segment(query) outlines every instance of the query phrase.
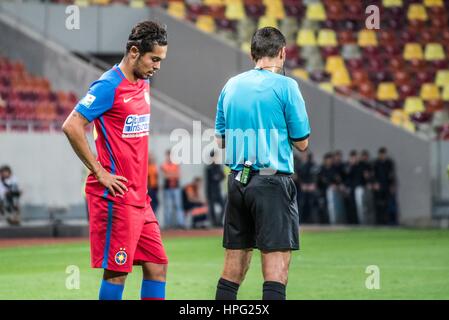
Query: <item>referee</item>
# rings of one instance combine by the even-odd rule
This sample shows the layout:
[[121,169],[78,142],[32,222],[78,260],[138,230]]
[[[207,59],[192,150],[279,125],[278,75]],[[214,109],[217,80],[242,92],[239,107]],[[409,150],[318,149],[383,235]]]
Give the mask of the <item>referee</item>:
[[256,68],[231,78],[223,88],[218,100],[215,128],[218,146],[226,149],[226,163],[232,171],[228,178],[228,196],[226,205],[223,244],[225,251],[224,269],[218,282],[216,296],[216,300],[235,300],[240,286],[250,265],[253,247],[261,250],[263,278],[263,300],[285,300],[291,250],[299,250],[299,216],[296,198],[296,188],[291,177],[293,170],[293,146],[302,152],[307,149],[310,130],[305,104],[296,81],[284,75],[285,50],[286,40],[280,31],[270,26],[256,31],[251,40],[251,55]]

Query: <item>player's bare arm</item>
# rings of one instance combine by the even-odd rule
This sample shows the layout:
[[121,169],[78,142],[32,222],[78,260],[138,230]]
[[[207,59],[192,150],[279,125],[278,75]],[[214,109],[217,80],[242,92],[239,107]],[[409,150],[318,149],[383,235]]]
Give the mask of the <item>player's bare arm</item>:
[[90,149],[85,132],[85,128],[89,123],[87,119],[83,117],[80,113],[74,110],[68,117],[63,124],[62,129],[70,142],[73,149],[80,159],[95,176],[102,185],[109,189],[111,195],[115,197],[117,192],[123,196],[127,189],[123,182],[127,182],[126,178],[121,176],[113,175],[106,171],[99,162],[97,162],[94,155]]
[[299,151],[304,152],[307,150],[308,146],[309,139],[307,137],[307,139],[299,141],[297,141],[293,142],[293,144]]

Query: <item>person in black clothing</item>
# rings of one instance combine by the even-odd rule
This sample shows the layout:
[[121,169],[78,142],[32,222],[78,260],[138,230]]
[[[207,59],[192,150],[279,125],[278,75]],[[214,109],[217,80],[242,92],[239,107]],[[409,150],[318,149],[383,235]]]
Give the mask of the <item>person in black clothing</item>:
[[343,160],[342,151],[338,150],[334,152],[333,157],[333,164],[332,164],[336,177],[336,182],[338,185],[342,185],[344,181],[345,177],[345,163],[344,165]]
[[[211,224],[216,227],[222,227],[223,223],[224,201],[221,190],[221,184],[225,176],[222,165],[218,164],[217,161],[216,155],[213,149],[210,154],[210,155],[213,160],[211,164],[206,167],[206,187],[207,197],[209,208],[209,213]],[[217,203],[220,207],[220,211],[216,212],[215,206]]]
[[331,222],[330,211],[331,203],[328,203],[327,196],[328,189],[336,186],[336,176],[335,171],[332,165],[333,163],[333,157],[331,153],[326,153],[323,158],[323,163],[320,168],[317,179],[317,185],[319,192],[319,202],[320,222],[325,223]]
[[317,210],[316,210],[318,206],[317,201],[317,176],[319,168],[317,166],[314,161],[312,153],[301,153],[302,160],[300,164],[299,168],[297,172],[299,187],[301,191],[301,197],[298,197],[298,204],[301,221],[305,223],[318,223],[319,219]]
[[355,191],[356,187],[363,184],[363,176],[361,168],[359,164],[358,154],[356,150],[351,150],[349,156],[349,160],[345,167],[345,174],[344,183],[346,187],[347,193],[346,203],[348,223],[352,224],[357,223],[357,211],[355,195]]
[[378,150],[378,157],[374,163],[375,193],[376,211],[376,222],[379,224],[397,224],[397,215],[395,195],[395,168],[394,163],[388,156],[386,147],[383,147]]

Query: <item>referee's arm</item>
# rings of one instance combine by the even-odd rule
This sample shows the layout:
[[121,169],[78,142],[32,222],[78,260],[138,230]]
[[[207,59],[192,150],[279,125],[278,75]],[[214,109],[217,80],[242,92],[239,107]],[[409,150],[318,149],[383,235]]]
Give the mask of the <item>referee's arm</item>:
[[309,143],[309,138],[306,138],[306,139],[298,141],[293,141],[293,145],[301,152],[305,152],[307,150]]

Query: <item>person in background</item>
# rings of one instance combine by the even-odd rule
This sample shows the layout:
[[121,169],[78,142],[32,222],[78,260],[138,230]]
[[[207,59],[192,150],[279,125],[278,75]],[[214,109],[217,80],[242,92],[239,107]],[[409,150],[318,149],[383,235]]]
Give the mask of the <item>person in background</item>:
[[149,153],[148,166],[148,194],[151,199],[151,205],[153,210],[157,217],[158,215],[157,210],[159,205],[158,192],[159,187],[158,182],[158,168],[154,158],[154,155],[151,153]]
[[356,150],[352,150],[349,154],[348,162],[345,167],[345,175],[344,182],[346,189],[346,201],[347,215],[348,223],[353,224],[357,223],[357,211],[355,191],[357,187],[362,184],[362,172],[360,167],[359,162],[358,154]]
[[10,225],[20,225],[21,220],[20,213],[19,200],[22,193],[18,185],[17,180],[13,174],[11,168],[6,165],[0,168],[0,197],[2,200],[2,210],[7,216],[7,220]]
[[201,177],[195,177],[191,183],[185,186],[183,190],[183,194],[184,210],[185,210],[188,222],[186,223],[186,227],[195,229],[200,228],[207,228],[208,206],[206,202],[202,199],[200,190],[201,190],[202,181],[203,181]]
[[[162,164],[161,168],[164,178],[164,217],[165,227],[168,228],[174,227],[183,229],[185,228],[184,217],[184,213],[182,207],[182,196],[180,186],[180,172],[179,165],[172,162],[170,157],[171,151],[167,149],[165,162]],[[176,220],[174,223],[174,218]]]
[[323,212],[327,217],[324,218],[331,224],[335,224],[341,217],[337,217],[338,200],[337,188],[338,186],[337,175],[334,169],[333,164],[333,157],[332,153],[326,153],[323,159],[323,163],[318,174],[318,180],[317,182],[320,193],[321,211],[321,218],[323,221]]
[[360,159],[359,163],[362,174],[362,184],[357,188],[356,193],[356,197],[358,220],[359,224],[374,224],[374,204],[373,200],[374,180],[374,175],[373,166],[370,159],[370,155],[367,150],[363,150],[360,155]]
[[[210,219],[212,226],[217,227],[223,227],[224,200],[222,195],[221,184],[225,177],[222,165],[217,163],[217,155],[213,149],[210,154],[213,161],[211,164],[206,166],[206,185],[207,199],[209,206],[209,213]],[[218,204],[220,208],[218,212],[216,212],[216,204]]]
[[395,193],[396,189],[395,166],[394,162],[388,155],[387,148],[383,147],[378,150],[378,156],[374,163],[375,196],[376,210],[376,224],[386,224],[397,225],[397,209]]
[[301,194],[298,205],[299,207],[300,221],[307,223],[319,223],[319,218],[317,210],[317,175],[319,169],[314,160],[312,153],[301,153],[302,160],[297,173]]

